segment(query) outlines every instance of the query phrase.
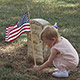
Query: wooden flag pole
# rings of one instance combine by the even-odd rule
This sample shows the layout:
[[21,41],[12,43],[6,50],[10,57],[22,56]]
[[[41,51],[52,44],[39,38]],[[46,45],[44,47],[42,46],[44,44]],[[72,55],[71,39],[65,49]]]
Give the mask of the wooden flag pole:
[[[32,30],[30,26],[31,34],[31,39],[32,43],[33,53],[34,63],[36,66],[36,59],[34,47],[33,42]],[[27,7],[28,11],[27,9],[29,20],[30,23],[30,18],[29,9],[27,5]],[[31,26],[31,23],[30,24]]]

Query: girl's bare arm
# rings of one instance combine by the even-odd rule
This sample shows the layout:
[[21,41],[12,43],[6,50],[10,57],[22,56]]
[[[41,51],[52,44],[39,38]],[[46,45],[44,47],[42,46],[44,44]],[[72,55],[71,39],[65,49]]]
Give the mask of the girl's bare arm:
[[44,69],[45,68],[51,64],[56,56],[58,52],[56,49],[51,49],[51,53],[47,61],[40,66],[40,70]]

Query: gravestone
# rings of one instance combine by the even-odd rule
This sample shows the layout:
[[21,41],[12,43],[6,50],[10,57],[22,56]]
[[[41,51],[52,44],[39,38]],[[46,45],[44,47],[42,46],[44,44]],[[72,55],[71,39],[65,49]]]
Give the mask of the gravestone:
[[[36,58],[37,63],[42,63],[46,60],[47,60],[48,57],[50,53],[49,47],[48,49],[43,42],[44,41],[40,41],[39,39],[39,35],[44,27],[47,25],[49,25],[51,24],[47,21],[43,19],[32,19],[30,20],[32,33],[33,41],[34,50]],[[28,40],[27,38],[28,44],[28,58],[31,62],[33,59],[33,51],[31,38],[31,34],[30,32],[27,36]]]

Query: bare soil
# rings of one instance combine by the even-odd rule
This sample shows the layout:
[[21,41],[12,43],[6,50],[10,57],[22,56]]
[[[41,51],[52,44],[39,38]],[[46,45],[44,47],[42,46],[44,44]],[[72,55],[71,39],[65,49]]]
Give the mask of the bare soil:
[[41,71],[36,73],[35,71],[34,73],[33,66],[34,65],[33,61],[30,61],[27,56],[27,46],[24,45],[20,43],[10,43],[0,42],[0,66],[3,67],[3,66],[7,68],[11,67],[16,69],[14,70],[15,74],[17,71],[21,71],[24,75],[27,74],[27,75],[32,77],[33,79],[30,80],[65,80],[63,79],[68,80],[80,80],[80,63],[79,65],[74,71],[70,72],[70,74],[68,78],[57,78],[52,76],[53,68],[55,67],[51,67],[51,66]]

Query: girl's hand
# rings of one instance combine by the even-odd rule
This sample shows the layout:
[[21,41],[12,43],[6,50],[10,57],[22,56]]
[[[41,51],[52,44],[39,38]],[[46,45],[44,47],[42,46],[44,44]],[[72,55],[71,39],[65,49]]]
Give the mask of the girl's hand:
[[35,67],[33,67],[35,71],[40,71],[40,66],[36,65],[33,66]]

